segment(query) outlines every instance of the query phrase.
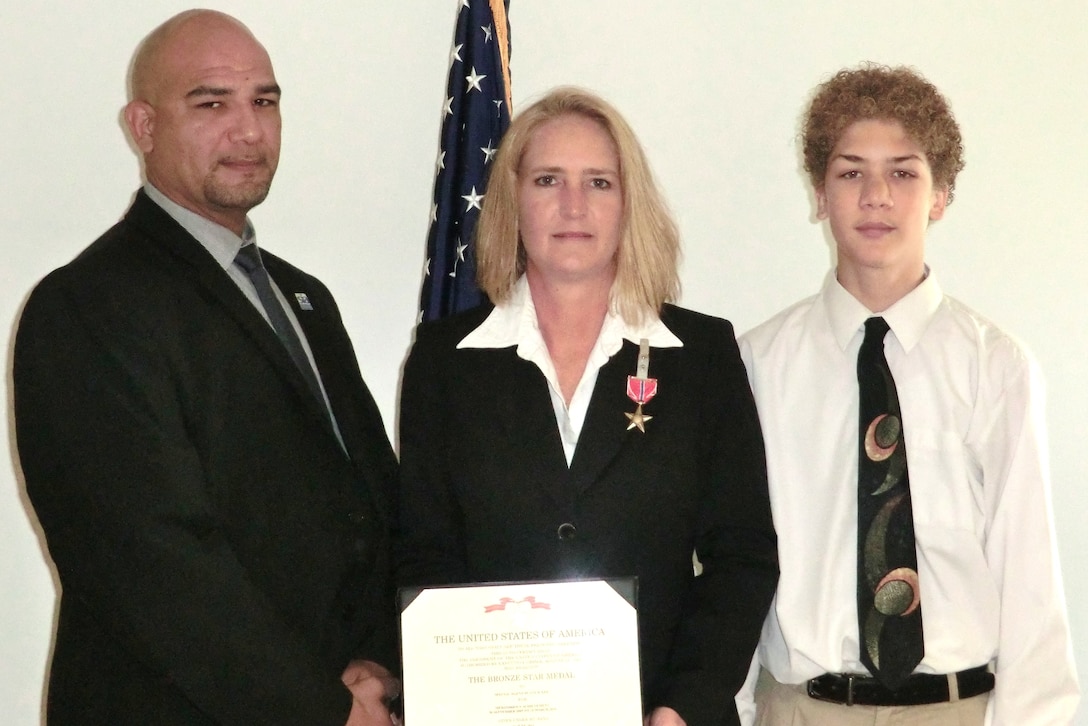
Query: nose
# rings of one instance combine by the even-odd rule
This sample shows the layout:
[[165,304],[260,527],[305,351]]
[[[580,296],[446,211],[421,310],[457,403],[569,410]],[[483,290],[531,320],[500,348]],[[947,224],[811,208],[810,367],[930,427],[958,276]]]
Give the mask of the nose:
[[238,108],[230,134],[230,141],[251,144],[260,140],[264,132],[263,127],[258,116],[257,109],[251,105],[245,104]]
[[862,206],[868,208],[889,207],[892,205],[892,201],[889,184],[884,177],[878,175],[866,177],[862,191],[861,202]]
[[576,184],[564,185],[560,192],[560,210],[564,217],[571,218],[578,218],[585,214],[587,205],[586,192],[584,188]]

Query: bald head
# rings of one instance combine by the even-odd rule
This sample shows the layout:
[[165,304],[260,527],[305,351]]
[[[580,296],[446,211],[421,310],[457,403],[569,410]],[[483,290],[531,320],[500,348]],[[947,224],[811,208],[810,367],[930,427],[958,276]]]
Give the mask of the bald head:
[[213,34],[221,36],[232,35],[243,38],[260,47],[260,44],[245,25],[231,16],[214,10],[192,9],[180,13],[167,20],[150,33],[140,45],[133,61],[130,84],[130,100],[143,100],[153,102],[161,81],[170,74],[170,59],[189,53],[196,42]]

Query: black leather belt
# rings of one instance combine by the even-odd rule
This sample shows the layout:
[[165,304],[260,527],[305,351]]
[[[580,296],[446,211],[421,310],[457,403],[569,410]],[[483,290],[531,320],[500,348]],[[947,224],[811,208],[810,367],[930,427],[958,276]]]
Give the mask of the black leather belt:
[[950,700],[949,678],[955,678],[958,686],[958,699],[966,699],[991,691],[994,687],[994,675],[987,670],[986,666],[980,666],[951,675],[913,674],[895,691],[890,690],[873,677],[850,674],[824,674],[807,682],[807,691],[809,696],[816,699],[846,705],[900,706],[921,705],[946,702]]

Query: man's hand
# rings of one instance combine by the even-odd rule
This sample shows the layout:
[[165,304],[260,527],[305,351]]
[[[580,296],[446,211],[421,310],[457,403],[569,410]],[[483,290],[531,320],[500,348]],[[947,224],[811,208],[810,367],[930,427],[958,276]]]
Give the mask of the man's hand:
[[388,726],[396,723],[389,709],[390,702],[400,695],[400,682],[385,668],[373,661],[351,661],[341,676],[342,681],[353,694],[353,703],[346,726]]
[[667,707],[658,707],[649,715],[644,718],[644,726],[686,726],[686,723],[675,710]]

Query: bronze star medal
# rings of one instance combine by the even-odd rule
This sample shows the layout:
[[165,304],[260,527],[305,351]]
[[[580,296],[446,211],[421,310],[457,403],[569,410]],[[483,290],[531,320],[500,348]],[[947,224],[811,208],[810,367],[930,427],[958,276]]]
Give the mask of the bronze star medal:
[[654,417],[643,413],[642,407],[656,395],[658,388],[658,383],[657,379],[648,378],[649,354],[649,346],[648,339],[642,338],[640,342],[640,348],[635,376],[627,376],[627,395],[636,405],[636,410],[632,413],[624,412],[629,422],[627,431],[637,427],[639,431],[645,433],[645,424]]

